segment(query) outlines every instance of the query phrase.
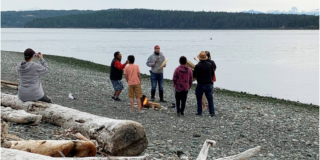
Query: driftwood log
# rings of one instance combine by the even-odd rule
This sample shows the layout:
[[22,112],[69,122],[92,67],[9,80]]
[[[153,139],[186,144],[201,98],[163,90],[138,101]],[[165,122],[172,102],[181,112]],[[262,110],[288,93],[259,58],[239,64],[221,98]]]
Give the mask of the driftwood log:
[[1,159],[6,160],[153,160],[153,158],[147,155],[143,156],[133,157],[112,157],[114,156],[106,157],[82,157],[84,158],[74,157],[70,158],[66,157],[60,158],[46,156],[23,151],[14,149],[1,148]]
[[8,81],[2,80],[1,81],[1,87],[8,87],[13,89],[18,90],[18,83]]
[[[258,145],[257,147],[249,149],[245,151],[233,156],[220,158],[214,160],[246,160],[258,154],[258,153],[261,149],[260,145],[259,147]],[[209,148],[215,146],[216,144],[216,142],[212,140],[206,140],[204,143],[202,148],[196,160],[206,160],[207,158]]]
[[21,110],[15,110],[9,107],[5,107],[1,106],[1,119],[5,120],[6,121],[19,123],[24,124],[37,125],[41,122],[42,116],[40,115],[31,114],[26,112],[27,111]]
[[97,140],[99,146],[106,152],[112,155],[117,156],[133,156],[140,155],[147,147],[148,142],[146,136],[145,131],[142,125],[136,122],[128,120],[116,120],[98,116],[84,112],[54,104],[50,104],[42,102],[23,102],[19,100],[17,96],[5,94],[1,93],[1,105],[15,109],[24,110],[29,113],[36,113],[42,115],[42,121],[58,125],[64,128],[71,129],[78,131],[91,139]]
[[[96,147],[91,142],[74,140],[75,141],[67,140],[28,140],[24,141],[8,141],[5,143],[9,143],[12,145],[8,148],[13,149],[20,150],[43,155],[54,157],[75,157],[73,156],[80,157],[91,157],[96,155]],[[63,155],[60,154],[62,153]]]

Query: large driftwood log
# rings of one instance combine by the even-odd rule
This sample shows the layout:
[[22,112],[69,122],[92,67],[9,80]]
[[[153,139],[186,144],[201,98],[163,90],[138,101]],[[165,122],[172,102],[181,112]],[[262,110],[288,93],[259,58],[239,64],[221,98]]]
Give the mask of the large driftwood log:
[[1,105],[13,108],[14,109],[22,109],[30,113],[35,112],[43,116],[42,121],[58,125],[64,128],[70,128],[80,132],[91,139],[95,139],[103,150],[113,155],[120,156],[135,156],[141,154],[147,147],[148,142],[146,136],[145,131],[142,125],[136,122],[128,120],[116,120],[98,116],[84,112],[54,104],[50,104],[41,102],[26,102],[24,103],[17,98],[17,96],[5,94],[1,93]]
[[23,124],[38,125],[41,121],[42,117],[41,115],[37,115],[28,113],[23,110],[13,110],[13,109],[9,107],[5,107],[1,106],[1,119],[2,119],[6,121],[19,123]]
[[29,160],[153,160],[153,158],[148,155],[135,157],[85,157],[81,158],[77,157],[69,158],[68,157],[62,158],[51,157],[38,154],[31,153],[19,150],[11,149],[1,148],[1,159],[6,160]]
[[[75,140],[74,141],[68,140],[55,141],[55,140],[29,140],[25,141],[7,141],[11,143],[10,149],[15,149],[43,155],[54,157],[63,157],[61,156],[70,157],[91,157],[96,155],[96,148],[93,143],[85,141],[81,141]],[[60,154],[62,153],[63,155]]]
[[1,119],[1,142],[2,144],[5,140],[9,130],[9,128],[6,122]]

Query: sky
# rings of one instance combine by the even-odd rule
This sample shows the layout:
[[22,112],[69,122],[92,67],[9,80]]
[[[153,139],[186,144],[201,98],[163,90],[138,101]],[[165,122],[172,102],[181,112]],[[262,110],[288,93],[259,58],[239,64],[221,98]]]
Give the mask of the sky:
[[265,11],[274,10],[287,11],[296,6],[299,10],[303,10],[307,11],[317,9],[319,9],[319,0],[1,0],[1,10],[3,11],[16,10],[14,11],[27,10],[52,9],[55,10],[69,10],[73,9],[84,10],[98,10],[114,8],[128,9],[137,8],[153,9],[166,10],[178,10],[201,11],[217,11],[238,12],[245,11],[253,9],[253,10],[267,12]]

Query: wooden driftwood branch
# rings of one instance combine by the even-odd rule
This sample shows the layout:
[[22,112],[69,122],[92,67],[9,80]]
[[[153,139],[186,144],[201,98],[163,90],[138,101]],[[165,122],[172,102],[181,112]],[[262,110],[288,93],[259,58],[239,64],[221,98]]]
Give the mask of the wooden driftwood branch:
[[7,84],[1,83],[1,87],[7,87],[13,89],[18,90],[18,86]]
[[28,113],[23,110],[15,110],[9,107],[5,107],[1,106],[1,119],[5,120],[6,121],[19,123],[23,124],[38,125],[41,121],[42,117],[41,115],[37,115]]
[[136,122],[128,120],[117,120],[94,115],[85,112],[81,112],[77,110],[65,107],[55,104],[50,104],[42,102],[23,102],[19,100],[17,96],[5,94],[1,93],[1,105],[4,106],[10,107],[14,109],[20,109],[30,113],[36,113],[42,115],[42,121],[58,125],[64,128],[69,129],[69,128],[78,131],[87,137],[91,139],[97,140],[99,145],[105,152],[115,156],[133,156],[140,155],[147,147],[148,142],[146,136],[145,131],[142,125]]
[[2,84],[6,84],[16,86],[18,86],[18,83],[8,81],[2,80],[1,81]]
[[7,141],[11,143],[10,149],[13,149],[20,150],[43,155],[54,157],[62,157],[61,152],[64,156],[69,157],[88,157],[95,156],[96,154],[96,148],[91,142],[74,140],[75,141],[67,140],[36,140],[28,140],[24,141]]
[[249,149],[245,151],[233,156],[227,157],[216,159],[217,160],[246,160],[253,156],[257,155],[260,150],[261,150],[261,146],[257,146],[257,147]]
[[211,146],[215,146],[216,144],[216,142],[212,140],[206,140],[204,143],[202,148],[196,160],[205,160],[207,159],[208,151]]
[[1,159],[10,160],[16,160],[20,159],[27,160],[151,160],[155,159],[149,156],[149,155],[134,157],[112,157],[114,156],[106,157],[70,157],[60,158],[46,156],[38,154],[31,153],[19,150],[3,148],[1,148]]
[[[259,147],[258,145],[257,147],[249,149],[245,151],[233,156],[220,158],[214,160],[246,160],[258,154],[258,153],[261,149],[260,145]],[[207,159],[208,151],[211,146],[215,146],[216,144],[216,142],[212,140],[206,140],[204,143],[202,148],[197,158],[197,160],[205,160]]]

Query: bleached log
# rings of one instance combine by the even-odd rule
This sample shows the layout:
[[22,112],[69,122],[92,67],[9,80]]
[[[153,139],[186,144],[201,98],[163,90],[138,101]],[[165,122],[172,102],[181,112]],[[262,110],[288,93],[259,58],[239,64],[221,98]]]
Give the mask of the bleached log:
[[5,140],[9,130],[9,128],[6,122],[1,119],[1,142],[2,144]]
[[216,159],[217,160],[245,160],[249,159],[249,158],[254,156],[258,154],[258,153],[261,149],[261,146],[257,146],[257,147],[249,149],[245,151],[233,156],[227,157]]
[[85,112],[81,112],[77,110],[65,107],[55,104],[50,104],[42,102],[23,102],[19,100],[17,96],[5,94],[1,93],[1,105],[13,108],[14,109],[21,109],[26,111],[30,113],[35,112],[38,114],[42,115],[42,121],[58,125],[64,128],[71,129],[78,131],[87,137],[97,140],[99,146],[106,152],[116,156],[135,156],[141,154],[147,147],[148,142],[146,136],[145,131],[142,125],[136,122],[128,120],[117,120],[94,115]]
[[27,111],[21,110],[13,110],[13,109],[9,107],[5,107],[1,106],[1,119],[5,120],[6,121],[19,123],[24,124],[37,125],[41,122],[42,116],[40,115],[31,114],[26,112]]
[[151,160],[155,159],[149,156],[149,155],[134,157],[82,157],[84,158],[79,157],[75,157],[69,158],[67,157],[63,158],[51,157],[38,154],[31,153],[19,150],[11,149],[1,148],[1,159],[10,160],[33,160]]
[[91,142],[74,140],[75,141],[67,140],[36,140],[28,140],[24,141],[7,141],[11,143],[10,149],[15,149],[43,155],[54,157],[62,157],[62,156],[59,152],[59,151],[63,153],[64,156],[69,157],[88,157],[95,156],[96,154],[96,148]]
[[208,151],[211,146],[215,146],[216,144],[216,142],[212,140],[206,140],[203,145],[201,150],[196,160],[205,160],[207,159]]

